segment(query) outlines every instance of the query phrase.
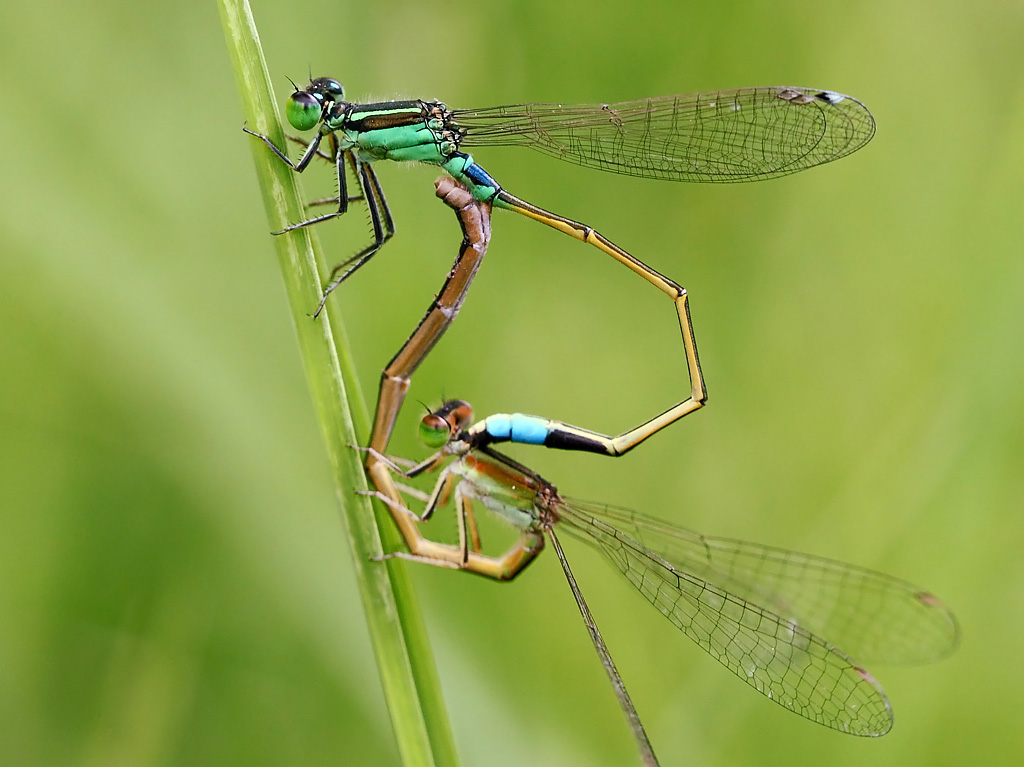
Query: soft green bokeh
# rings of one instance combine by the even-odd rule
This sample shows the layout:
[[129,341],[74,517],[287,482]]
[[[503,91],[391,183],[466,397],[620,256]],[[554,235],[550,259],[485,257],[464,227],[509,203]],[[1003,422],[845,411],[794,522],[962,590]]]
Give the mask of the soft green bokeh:
[[[716,87],[790,83],[854,93],[873,109],[880,131],[868,148],[838,164],[767,184],[715,187],[643,182],[580,169],[519,149],[476,154],[513,193],[589,223],[688,287],[711,406],[622,460],[518,451],[568,493],[637,507],[688,526],[846,559],[909,578],[940,594],[960,615],[965,639],[957,655],[934,668],[873,668],[892,698],[898,723],[884,740],[854,740],[805,722],[754,694],[680,636],[597,557],[575,545],[568,552],[664,764],[995,764],[1021,759],[1019,638],[1024,634],[1024,356],[1022,352],[1024,148],[1024,5],[994,2],[633,4],[524,2],[436,6],[381,0],[371,4],[256,2],[254,11],[281,96],[310,70],[343,80],[352,98],[437,97],[459,107],[532,100],[606,101]],[[0,192],[0,317],[0,762],[15,765],[379,765],[397,760],[261,205],[215,5],[39,2],[0,10],[3,176]],[[684,387],[681,351],[669,302],[593,251],[519,218],[496,213],[492,248],[460,320],[416,377],[410,399],[471,398],[480,413],[520,409],[616,432],[677,401]],[[553,557],[544,557],[510,586],[421,566],[412,573],[425,608],[463,764],[632,765],[634,747]],[[459,240],[451,214],[433,198],[431,168],[380,168],[399,228],[395,241],[333,300],[343,304],[367,392],[439,287]],[[364,214],[320,228],[326,250],[341,260],[366,239]],[[413,403],[394,442],[397,451],[418,456]],[[309,174],[311,197],[331,191],[323,174]]]

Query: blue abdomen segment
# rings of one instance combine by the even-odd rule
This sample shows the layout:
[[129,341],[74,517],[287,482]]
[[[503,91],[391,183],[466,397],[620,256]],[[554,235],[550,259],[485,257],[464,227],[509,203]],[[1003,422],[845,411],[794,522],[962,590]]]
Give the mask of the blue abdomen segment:
[[[480,166],[476,164],[472,156],[462,152],[455,151],[440,165],[444,170],[467,186],[474,198],[481,202],[491,202],[501,190],[501,186]],[[521,416],[525,418],[535,418],[531,416]]]
[[498,414],[488,417],[484,422],[484,427],[491,441],[508,441],[528,444],[543,445],[550,432],[549,421],[538,417],[515,413],[517,414]]
[[608,455],[617,455],[611,440],[600,434],[536,416],[515,413],[492,415],[468,429],[464,436],[474,447],[482,447],[495,442],[511,442],[538,445],[553,449],[589,452]]

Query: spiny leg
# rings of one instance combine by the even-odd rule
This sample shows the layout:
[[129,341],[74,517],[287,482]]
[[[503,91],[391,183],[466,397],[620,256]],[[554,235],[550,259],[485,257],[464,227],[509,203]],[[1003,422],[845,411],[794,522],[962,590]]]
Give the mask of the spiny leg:
[[[328,294],[371,258],[395,232],[393,217],[375,173],[369,163],[364,163],[350,150],[341,148],[334,133],[327,134],[331,150],[330,155],[318,149],[324,135],[318,132],[307,146],[300,160],[296,164],[266,136],[242,127],[245,132],[261,140],[283,161],[296,172],[302,173],[314,156],[330,160],[335,164],[338,195],[330,201],[338,203],[337,210],[293,224],[273,233],[277,235],[326,221],[345,214],[350,202],[361,199],[366,201],[373,229],[373,242],[351,258],[333,268],[329,279],[333,279],[325,292],[320,304],[314,314],[314,318],[321,312]],[[360,187],[360,195],[349,197],[347,190],[346,161],[350,164]],[[335,273],[352,264],[339,278],[333,280]]]
[[[341,148],[332,132],[329,139],[331,150],[330,158],[335,165],[339,193],[337,198],[338,210],[291,225],[272,233],[277,235],[313,224],[328,220],[345,214],[348,209],[349,198],[347,194],[347,182],[345,172],[345,155],[351,153]],[[319,149],[324,134],[319,132],[311,139],[299,161],[294,163],[281,148],[276,146],[268,136],[250,130],[243,126],[244,132],[261,140],[280,159],[297,173],[302,173],[313,158],[317,156],[326,158],[326,154]]]
[[[330,281],[314,314],[314,318],[320,314],[330,293],[370,260],[395,233],[395,227],[392,215],[375,172],[370,164],[360,161],[352,151],[345,152],[357,179],[370,215],[373,232],[373,242],[345,261],[333,267],[328,277]],[[334,217],[337,213],[317,218],[289,228],[293,229]],[[343,187],[338,198],[344,198],[346,191]],[[334,277],[341,270],[340,276]],[[344,178],[343,171],[339,177]]]

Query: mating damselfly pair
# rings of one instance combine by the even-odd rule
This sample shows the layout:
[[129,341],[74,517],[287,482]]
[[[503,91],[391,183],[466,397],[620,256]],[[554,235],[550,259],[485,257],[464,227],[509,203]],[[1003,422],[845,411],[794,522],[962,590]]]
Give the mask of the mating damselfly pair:
[[[409,478],[441,467],[441,473],[429,496],[403,489],[425,502],[418,520],[427,521],[439,507],[452,499],[464,557],[482,548],[472,505],[476,502],[522,532],[519,541],[494,561],[503,579],[512,579],[530,563],[550,541],[646,763],[657,764],[650,742],[568,563],[557,534],[563,532],[599,550],[653,606],[690,639],[752,687],[785,708],[838,731],[861,736],[879,736],[891,729],[893,718],[888,696],[863,663],[917,664],[939,660],[955,648],[960,633],[954,616],[936,596],[906,581],[843,562],[739,540],[707,536],[631,510],[563,497],[552,484],[520,463],[493,449],[494,443],[524,441],[522,435],[546,434],[558,427],[545,419],[519,414],[497,414],[471,425],[472,411],[468,403],[454,399],[423,418],[421,432],[426,443],[440,450],[419,464],[404,468],[378,455],[396,473]],[[390,555],[455,568],[461,565],[400,552]],[[379,490],[375,494],[397,513],[413,514]]]
[[[567,501],[543,478],[492,449],[491,442],[511,441],[618,456],[704,404],[707,395],[697,356],[686,290],[595,231],[592,227],[544,210],[507,192],[462,148],[492,145],[525,145],[564,160],[617,173],[666,180],[723,182],[756,180],[789,174],[845,156],[867,143],[874,131],[873,117],[859,101],[831,91],[784,87],[752,88],[597,105],[532,104],[464,110],[418,100],[363,104],[348,102],[338,81],[323,77],[294,92],[286,105],[289,122],[298,130],[318,129],[296,164],[265,136],[253,133],[300,173],[318,154],[334,162],[339,192],[335,211],[284,227],[281,233],[341,216],[356,199],[368,205],[374,240],[334,269],[322,299],[367,262],[396,231],[372,163],[383,160],[437,164],[459,183],[439,182],[438,193],[458,214],[465,238],[457,262],[423,321],[384,372],[366,470],[407,542],[407,558],[503,579],[514,577],[539,553],[547,536],[555,548],[595,645],[647,763],[657,760],[568,566],[555,532],[557,527],[599,547],[655,607],[698,644],[771,699],[815,721],[855,735],[880,735],[891,727],[891,709],[878,683],[852,657],[917,661],[939,658],[955,644],[958,630],[950,612],[929,593],[898,580],[849,565],[742,542],[707,538],[635,513]],[[690,383],[687,399],[616,437],[530,416],[494,416],[470,427],[463,403],[448,403],[432,416],[442,422],[441,452],[411,472],[415,474],[449,461],[423,515],[414,515],[391,476],[399,468],[384,455],[412,374],[455,317],[487,246],[491,206],[520,213],[588,243],[621,263],[673,299],[681,330]],[[475,499],[522,531],[522,541],[502,557],[485,556],[473,530],[471,502]],[[454,496],[460,533],[458,546],[426,539],[419,525],[450,492]],[[347,168],[354,174],[360,193],[348,196]]]

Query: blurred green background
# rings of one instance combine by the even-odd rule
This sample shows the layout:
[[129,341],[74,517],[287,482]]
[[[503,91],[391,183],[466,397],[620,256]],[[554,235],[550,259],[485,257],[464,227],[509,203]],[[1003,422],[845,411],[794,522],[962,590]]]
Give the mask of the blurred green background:
[[[579,169],[521,149],[477,152],[478,159],[515,194],[590,224],[687,286],[711,405],[624,459],[517,452],[570,494],[633,506],[690,527],[849,560],[908,578],[940,594],[959,614],[965,637],[958,654],[934,668],[873,668],[895,704],[896,729],[880,741],[844,737],[793,716],[750,691],[681,636],[596,555],[570,542],[569,555],[664,764],[1006,764],[1024,752],[1019,713],[1024,602],[1024,357],[1022,353],[1024,146],[1024,6],[1016,2],[553,3],[540,0],[444,5],[378,0],[372,4],[256,2],[254,11],[280,98],[309,73],[338,77],[355,100],[424,96],[464,107],[525,101],[606,101],[752,84],[802,84],[855,94],[875,112],[879,133],[866,149],[840,163],[770,183],[719,187],[648,182]],[[45,1],[0,8],[3,175],[0,197],[0,762],[13,765],[374,765],[397,763],[322,446],[309,402],[215,5],[111,2],[78,5]],[[415,378],[409,402],[461,395],[485,412],[535,412],[616,433],[680,399],[686,381],[670,303],[590,249],[519,217],[495,214],[493,245],[459,321]],[[464,765],[634,765],[634,746],[552,555],[507,586],[426,567],[413,567]],[[367,394],[438,288],[459,243],[452,214],[432,197],[432,168],[380,168],[400,231],[391,245],[333,299],[342,306]],[[364,213],[319,229],[326,252],[340,260],[366,239]],[[399,426],[394,450],[417,457],[414,403]],[[330,192],[323,173],[308,174],[309,195]]]

